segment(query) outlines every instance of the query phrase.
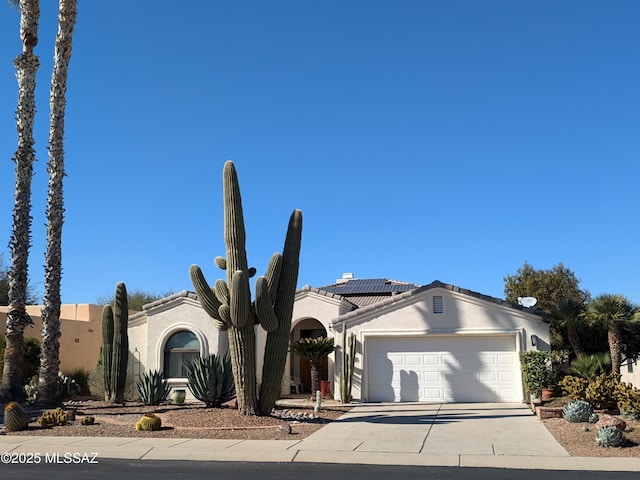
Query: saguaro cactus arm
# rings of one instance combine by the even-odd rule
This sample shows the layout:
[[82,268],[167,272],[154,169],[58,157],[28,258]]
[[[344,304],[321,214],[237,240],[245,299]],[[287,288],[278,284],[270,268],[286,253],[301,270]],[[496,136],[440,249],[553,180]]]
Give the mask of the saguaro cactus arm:
[[219,313],[219,309],[222,304],[215,293],[209,286],[199,266],[193,264],[190,268],[190,273],[191,279],[202,307],[211,318],[214,325],[218,330],[227,330],[228,326],[228,322],[224,321]]
[[255,306],[256,314],[263,329],[268,332],[272,332],[276,330],[278,325],[278,319],[273,308],[271,297],[269,293],[269,288],[267,279],[261,275],[256,281],[256,295]]
[[277,288],[277,292],[274,304],[274,311],[279,323],[275,331],[268,333],[266,342],[262,374],[262,380],[260,397],[261,407],[264,412],[270,412],[274,406],[280,394],[288,350],[292,316],[299,269],[299,258],[301,246],[302,228],[302,211],[294,210],[290,217],[282,255],[282,265]]
[[238,270],[233,274],[230,292],[230,313],[232,325],[238,328],[242,328],[246,325],[251,313],[250,307],[251,303],[250,293],[248,281],[244,271]]

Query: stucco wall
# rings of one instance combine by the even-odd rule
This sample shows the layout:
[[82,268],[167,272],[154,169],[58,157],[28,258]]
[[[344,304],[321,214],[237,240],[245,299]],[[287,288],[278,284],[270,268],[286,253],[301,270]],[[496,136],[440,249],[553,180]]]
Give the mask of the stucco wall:
[[637,361],[631,362],[627,362],[621,368],[621,381],[633,384],[635,387],[640,388],[640,362],[636,360]]
[[[145,311],[138,316],[130,318],[129,333],[129,347],[131,352],[139,351],[142,371],[156,370],[164,371],[164,348],[168,339],[175,333],[184,330],[194,333],[199,340],[201,356],[224,353],[228,350],[228,341],[226,332],[220,332],[213,325],[212,321],[197,301],[189,296],[186,291],[162,301],[156,302],[149,307],[145,306]],[[186,379],[169,379],[172,388],[186,388],[187,384]],[[187,388],[187,398],[193,398],[190,393]]]
[[[102,306],[90,304],[69,304],[61,306],[60,325],[61,334],[60,341],[60,370],[65,373],[80,368],[87,370],[93,370],[97,364],[102,341],[101,336],[101,324]],[[26,327],[24,334],[26,338],[35,338],[41,342],[42,322],[41,314],[42,306],[28,306],[27,311],[34,323],[34,327]],[[6,324],[8,307],[2,306],[0,310],[0,334],[4,335],[6,331]]]

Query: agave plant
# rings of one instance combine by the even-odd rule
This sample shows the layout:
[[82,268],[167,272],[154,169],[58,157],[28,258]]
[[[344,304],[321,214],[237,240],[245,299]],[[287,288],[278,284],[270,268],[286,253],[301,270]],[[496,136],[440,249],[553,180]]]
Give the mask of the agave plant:
[[606,448],[615,447],[619,447],[624,443],[625,439],[623,435],[618,428],[614,426],[608,425],[609,426],[604,426],[597,431],[596,438],[596,443],[600,446]]
[[137,381],[137,388],[141,401],[147,405],[157,405],[167,400],[171,388],[161,372],[157,371],[150,371],[147,373],[143,373],[141,378]]
[[593,406],[588,402],[581,400],[576,400],[578,401],[573,401],[565,405],[562,412],[564,419],[572,423],[588,422],[590,418],[593,413]]
[[218,407],[222,404],[231,400],[236,396],[234,380],[230,355],[228,353],[223,356],[217,356],[213,354],[203,358],[199,357],[190,363],[185,365],[185,369],[188,382],[188,386],[195,398],[203,402],[209,407]]

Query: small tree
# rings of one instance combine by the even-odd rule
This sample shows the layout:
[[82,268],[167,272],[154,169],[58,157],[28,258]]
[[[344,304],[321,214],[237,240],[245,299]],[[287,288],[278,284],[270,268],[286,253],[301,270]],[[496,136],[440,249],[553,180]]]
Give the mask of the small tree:
[[622,333],[622,329],[631,325],[637,324],[640,319],[640,308],[632,303],[625,297],[621,295],[604,294],[597,297],[587,305],[585,316],[590,323],[600,325],[607,329],[609,347],[611,358],[611,370],[613,374],[619,375],[622,362],[624,347],[624,341]]
[[[137,289],[128,290],[128,308],[132,311],[142,311],[144,305],[145,305],[172,295],[174,292],[170,291],[159,293]],[[114,301],[114,296],[105,296],[107,295],[96,298],[96,304],[103,305],[112,304]]]
[[334,351],[334,338],[304,338],[296,341],[291,344],[290,349],[292,352],[309,361],[311,369],[311,389],[313,394],[319,390],[321,370],[321,360],[326,357]]

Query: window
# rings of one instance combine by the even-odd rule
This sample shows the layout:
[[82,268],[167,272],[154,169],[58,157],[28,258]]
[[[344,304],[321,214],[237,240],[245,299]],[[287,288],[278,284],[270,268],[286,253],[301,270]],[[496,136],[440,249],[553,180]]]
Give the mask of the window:
[[200,356],[200,345],[198,339],[192,332],[186,331],[180,331],[171,335],[166,344],[164,350],[164,376],[167,378],[182,378],[186,377],[186,372],[184,365],[189,363]]
[[444,312],[444,305],[443,296],[433,296],[432,300],[433,302],[433,313],[436,314],[443,314]]

